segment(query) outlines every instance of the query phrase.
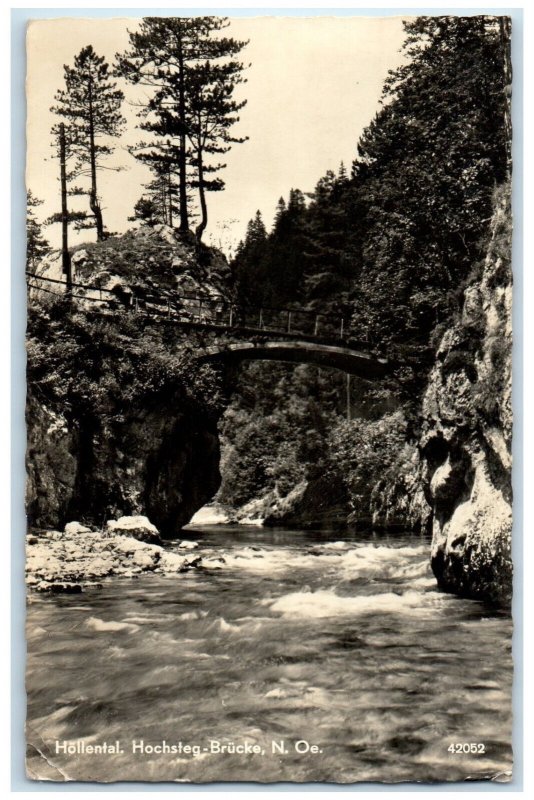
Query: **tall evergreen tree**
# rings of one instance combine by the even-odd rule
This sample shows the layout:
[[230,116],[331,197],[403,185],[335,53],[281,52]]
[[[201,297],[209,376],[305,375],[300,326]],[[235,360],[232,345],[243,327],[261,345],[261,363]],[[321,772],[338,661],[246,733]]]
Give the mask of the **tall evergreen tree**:
[[304,295],[308,303],[317,308],[328,310],[345,311],[352,278],[352,268],[345,256],[346,241],[350,227],[344,199],[344,194],[348,180],[341,167],[338,178],[330,169],[317,183],[306,217],[306,240],[303,254],[304,264]]
[[253,218],[248,222],[245,239],[240,242],[236,250],[236,254],[231,265],[237,287],[239,300],[244,304],[261,305],[264,299],[263,288],[267,277],[264,271],[266,260],[267,231],[260,211],[258,210]]
[[269,240],[268,256],[269,260],[269,284],[267,288],[271,304],[277,306],[286,306],[292,303],[303,303],[303,278],[305,262],[303,256],[306,240],[306,200],[301,190],[292,188],[289,193],[288,201],[285,209],[279,202],[277,209],[273,230]]
[[243,104],[232,100],[231,95],[240,78],[239,74],[244,66],[232,59],[246,43],[217,35],[229,24],[227,18],[208,16],[185,18],[146,17],[137,32],[130,32],[130,49],[117,57],[117,71],[134,84],[152,87],[153,94],[139,114],[144,120],[140,127],[152,133],[157,141],[171,141],[176,163],[179,189],[180,230],[189,231],[188,188],[193,184],[199,188],[202,217],[198,233],[200,237],[207,223],[205,192],[222,188],[221,181],[209,181],[205,173],[220,169],[222,165],[208,166],[205,162],[205,155],[225,152],[231,142],[242,141],[229,135],[229,128],[237,119],[234,114]]
[[[196,229],[196,237],[200,240],[208,222],[206,191],[220,191],[224,189],[224,181],[219,177],[211,177],[227,165],[220,163],[213,163],[206,159],[213,155],[222,155],[230,150],[232,144],[245,142],[248,137],[238,137],[231,135],[230,129],[239,119],[237,113],[246,103],[246,99],[238,102],[232,98],[235,87],[244,81],[241,75],[243,65],[237,61],[228,60],[223,64],[207,61],[191,70],[188,81],[188,95],[187,106],[190,117],[190,123],[188,136],[192,151],[192,163],[196,170],[196,179],[193,184],[198,187],[201,216],[200,222]],[[227,56],[238,53],[244,43],[227,40],[221,53]],[[217,58],[217,52],[214,51],[212,58]]]
[[84,191],[76,187],[69,190],[69,183],[77,173],[76,167],[72,168],[72,162],[76,157],[76,150],[71,139],[72,129],[67,130],[66,125],[62,122],[52,127],[53,143],[59,163],[60,205],[61,210],[52,214],[46,221],[46,225],[57,223],[61,224],[62,232],[62,271],[65,276],[68,293],[70,294],[72,279],[72,270],[70,252],[68,244],[68,231],[70,223],[74,223],[76,229],[86,228],[87,212],[83,211],[74,211],[69,208],[68,201],[69,194],[79,195]]
[[27,207],[26,228],[27,232],[26,255],[26,264],[28,270],[33,271],[37,263],[49,253],[51,249],[49,244],[42,234],[42,226],[37,220],[34,209],[41,205],[43,201],[35,197],[29,189],[27,195]]
[[279,225],[282,224],[286,210],[286,204],[285,199],[281,196],[277,204],[275,212],[274,222],[273,229],[276,230]]
[[124,121],[120,110],[124,94],[110,78],[109,67],[104,58],[97,55],[89,44],[81,50],[74,60],[74,67],[64,66],[65,89],[59,90],[55,96],[56,104],[51,110],[60,116],[66,118],[66,135],[69,141],[71,153],[77,157],[76,171],[78,175],[86,175],[90,176],[89,202],[97,232],[97,240],[104,239],[104,226],[101,203],[97,185],[97,174],[102,157],[109,155],[114,151],[111,145],[102,142],[102,138],[115,137],[120,134]]

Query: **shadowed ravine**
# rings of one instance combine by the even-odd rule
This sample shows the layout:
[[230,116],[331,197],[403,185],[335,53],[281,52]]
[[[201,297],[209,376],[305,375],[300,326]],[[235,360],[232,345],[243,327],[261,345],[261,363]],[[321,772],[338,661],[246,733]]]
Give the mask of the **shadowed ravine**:
[[[178,576],[148,576],[132,580],[107,580],[100,591],[71,596],[32,596],[28,612],[28,713],[29,769],[39,774],[80,780],[260,781],[354,781],[459,780],[491,777],[510,770],[511,619],[471,601],[438,592],[428,564],[428,540],[416,536],[344,537],[343,542],[328,541],[328,534],[225,526],[189,530],[189,537],[199,542],[199,555],[225,559],[220,569],[198,570]],[[96,744],[120,740],[124,754],[63,756],[52,753],[54,739]],[[131,754],[132,740],[152,745],[181,743],[201,746],[201,754]],[[259,744],[266,754],[210,754],[210,741]],[[447,747],[456,742],[481,742],[486,746],[484,755],[450,754]],[[322,751],[320,758],[294,751],[294,743],[302,738]],[[288,754],[273,754],[271,742],[284,740]]]

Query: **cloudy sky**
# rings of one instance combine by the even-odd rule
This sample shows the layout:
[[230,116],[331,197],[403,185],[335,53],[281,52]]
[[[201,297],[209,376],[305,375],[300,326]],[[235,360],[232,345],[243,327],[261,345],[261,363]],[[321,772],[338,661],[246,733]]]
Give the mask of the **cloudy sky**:
[[[329,169],[337,170],[342,160],[349,167],[355,155],[358,137],[377,111],[383,82],[389,70],[402,62],[403,29],[400,17],[263,17],[232,19],[227,34],[250,42],[242,52],[242,61],[251,65],[246,71],[247,82],[239,87],[239,96],[248,99],[233,130],[236,135],[250,137],[246,143],[237,145],[226,156],[225,191],[208,195],[210,220],[205,240],[227,249],[243,237],[247,222],[259,208],[269,227],[279,196],[287,197],[291,187],[311,192],[318,179]],[[63,64],[71,64],[79,50],[89,43],[110,62],[129,45],[128,30],[135,30],[139,23],[134,17],[111,19],[58,19],[33,21],[28,28],[28,60],[27,185],[44,203],[37,212],[41,219],[59,210],[59,165],[51,146],[50,128],[57,118],[49,110],[57,90],[63,86]],[[127,153],[126,146],[138,140],[142,133],[136,129],[136,104],[146,90],[120,84],[127,96],[123,111],[128,123],[125,134],[116,141],[117,150],[105,163],[107,167],[122,167],[120,171],[105,169],[99,175],[99,187],[107,229],[121,232],[133,224],[126,221],[150,176],[148,170]],[[48,227],[46,236],[55,246],[59,245],[59,225]],[[93,230],[71,235],[72,242],[95,237]]]

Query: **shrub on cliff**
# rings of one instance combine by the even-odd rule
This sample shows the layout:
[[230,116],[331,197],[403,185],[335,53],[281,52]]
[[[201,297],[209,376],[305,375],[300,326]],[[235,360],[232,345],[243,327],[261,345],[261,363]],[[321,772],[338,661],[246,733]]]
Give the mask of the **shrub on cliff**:
[[348,489],[351,507],[357,516],[368,517],[374,487],[389,471],[393,471],[400,458],[405,446],[407,427],[406,419],[401,411],[385,415],[377,420],[369,420],[357,419],[349,421],[340,419],[335,427],[331,430],[329,438],[329,456],[331,461],[335,463]]
[[65,414],[79,419],[90,416],[120,421],[124,412],[132,406],[145,404],[165,393],[177,393],[188,403],[202,407],[203,411],[216,417],[221,411],[222,397],[218,379],[210,367],[197,365],[194,360],[195,343],[190,336],[178,347],[174,346],[175,333],[164,326],[128,312],[102,314],[97,311],[85,310],[63,298],[59,298],[45,308],[38,304],[32,304],[29,309],[27,339],[28,366],[27,371],[29,388],[43,399],[62,409]]

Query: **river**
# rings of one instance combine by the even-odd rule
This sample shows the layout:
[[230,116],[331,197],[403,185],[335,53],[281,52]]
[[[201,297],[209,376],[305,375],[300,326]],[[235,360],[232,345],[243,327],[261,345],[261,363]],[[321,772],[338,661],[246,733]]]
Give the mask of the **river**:
[[[110,579],[102,588],[79,595],[30,595],[27,615],[28,655],[27,659],[29,768],[39,774],[43,751],[59,779],[92,780],[313,782],[436,781],[484,778],[511,771],[511,619],[480,604],[438,592],[428,566],[429,541],[415,536],[343,534],[340,542],[324,533],[220,526],[189,529],[185,536],[198,542],[200,556],[225,559],[208,569],[171,576],[146,575],[137,579]],[[55,753],[56,741],[79,748],[119,742],[119,753]],[[216,752],[223,747],[254,748],[260,752]],[[473,744],[485,752],[464,753]],[[460,753],[449,752],[450,745],[460,745]]]

